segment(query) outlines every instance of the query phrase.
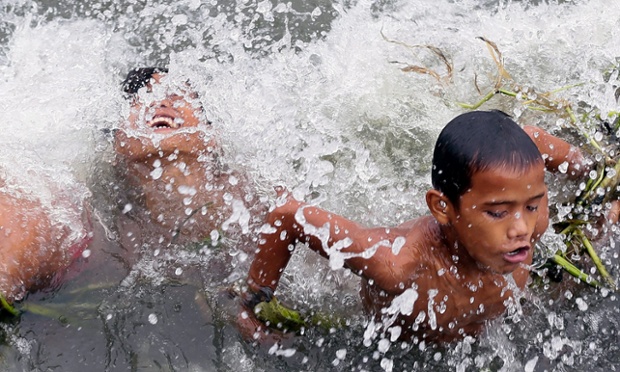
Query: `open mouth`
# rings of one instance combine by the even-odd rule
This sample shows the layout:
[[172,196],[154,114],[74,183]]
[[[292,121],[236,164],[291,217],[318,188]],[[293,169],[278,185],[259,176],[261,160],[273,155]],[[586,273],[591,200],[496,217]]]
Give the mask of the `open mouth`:
[[512,263],[520,263],[526,260],[528,256],[529,248],[530,247],[525,246],[516,249],[512,251],[505,254],[504,255],[504,259],[509,262]]
[[162,128],[177,129],[181,126],[180,122],[176,120],[171,117],[165,116],[157,116],[147,123],[147,125],[151,128],[160,129]]

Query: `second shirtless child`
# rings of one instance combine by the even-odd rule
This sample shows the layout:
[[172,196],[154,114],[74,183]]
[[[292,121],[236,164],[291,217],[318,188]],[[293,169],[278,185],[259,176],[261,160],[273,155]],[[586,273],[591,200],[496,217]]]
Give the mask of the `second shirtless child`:
[[[332,266],[344,266],[362,278],[360,292],[365,310],[380,327],[379,331],[387,333],[402,340],[453,341],[468,335],[475,336],[483,330],[486,321],[499,317],[510,306],[515,292],[523,289],[527,281],[535,243],[548,227],[547,188],[545,182],[545,167],[554,171],[563,162],[569,162],[568,172],[578,174],[584,171],[580,150],[534,127],[527,128],[528,133],[501,111],[466,113],[455,118],[442,131],[437,141],[433,157],[432,180],[433,188],[426,193],[426,200],[430,214],[393,227],[366,227],[343,217],[296,200],[281,188],[275,208],[268,215],[269,231],[264,230],[259,243],[259,250],[253,262],[247,279],[248,289],[244,296],[246,323],[260,331],[264,326],[251,314],[255,303],[270,299],[297,243],[302,243],[332,261]],[[541,152],[547,155],[544,161]]]
[[185,244],[205,241],[217,242],[224,237],[235,239],[235,245],[247,253],[253,253],[249,242],[253,236],[253,229],[261,224],[265,209],[259,201],[252,184],[245,173],[236,171],[222,162],[221,155],[222,149],[214,129],[206,117],[198,95],[188,82],[175,83],[166,69],[148,67],[131,70],[123,84],[123,88],[130,101],[129,115],[115,135],[115,151],[117,155],[118,167],[130,188],[129,199],[132,208],[142,208],[149,228],[148,235],[161,237],[155,243],[164,245],[172,243]]

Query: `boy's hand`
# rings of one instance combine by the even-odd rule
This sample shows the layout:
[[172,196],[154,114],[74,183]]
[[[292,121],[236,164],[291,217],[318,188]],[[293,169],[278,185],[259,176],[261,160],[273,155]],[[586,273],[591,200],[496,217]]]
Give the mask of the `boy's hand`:
[[240,332],[244,338],[249,341],[257,341],[261,343],[267,342],[273,344],[281,342],[286,334],[275,330],[269,327],[258,318],[255,311],[256,305],[263,303],[269,303],[273,298],[273,292],[269,287],[264,287],[257,291],[249,289],[240,295],[240,309],[237,318],[237,324]]
[[592,241],[606,240],[609,235],[612,231],[612,226],[618,222],[620,217],[620,200],[613,200],[609,209],[602,210],[600,216],[593,218],[592,225],[593,229],[584,229],[585,236]]
[[255,306],[262,302],[269,302],[273,299],[274,295],[273,290],[268,287],[261,287],[256,290],[249,289],[243,293],[242,292],[241,299],[244,307],[249,308],[253,313]]
[[242,300],[237,317],[237,324],[239,331],[244,339],[248,341],[257,341],[261,343],[272,338],[270,333],[267,333],[267,328],[255,315],[253,310],[244,305]]

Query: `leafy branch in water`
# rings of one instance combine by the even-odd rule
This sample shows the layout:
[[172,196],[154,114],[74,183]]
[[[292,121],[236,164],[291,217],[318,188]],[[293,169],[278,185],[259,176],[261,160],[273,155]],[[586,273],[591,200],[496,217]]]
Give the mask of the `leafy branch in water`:
[[[305,329],[312,327],[317,327],[327,331],[334,329],[342,328],[347,325],[345,318],[334,314],[330,314],[323,312],[312,312],[308,314],[304,314],[296,310],[290,308],[284,305],[274,296],[267,300],[260,302],[254,306],[253,310],[257,318],[269,327],[282,331],[300,333]],[[228,293],[233,297],[237,297],[247,290],[242,281],[237,281],[227,288]]]
[[[496,96],[501,95],[515,99],[527,110],[556,115],[564,120],[581,135],[585,138],[590,147],[589,151],[600,160],[596,170],[591,172],[583,190],[570,205],[571,213],[567,214],[570,218],[555,223],[554,227],[559,230],[567,249],[558,249],[550,259],[571,275],[592,286],[600,287],[601,283],[584,272],[570,257],[577,255],[587,254],[608,287],[613,290],[617,289],[616,281],[611,276],[584,231],[591,219],[602,218],[591,211],[604,211],[603,206],[618,199],[617,191],[620,180],[620,161],[613,157],[614,153],[606,151],[600,140],[595,139],[586,128],[593,124],[607,126],[608,132],[615,133],[620,129],[620,112],[609,112],[605,118],[594,109],[584,110],[579,115],[575,113],[574,105],[567,100],[554,98],[555,93],[584,85],[580,83],[543,93],[518,85],[512,78],[505,68],[502,54],[496,44],[485,38],[479,37],[486,45],[497,68],[497,74],[493,80],[491,88],[484,94],[478,85],[477,76],[474,80],[475,88],[483,97],[474,103],[457,103],[464,109],[475,110],[486,104]],[[424,67],[415,66],[402,71],[428,74]],[[449,61],[438,48],[433,47],[442,62]],[[410,48],[407,44],[387,40]],[[620,88],[615,95],[620,97]],[[430,74],[437,79],[438,74]],[[592,221],[592,225],[597,225],[597,221]],[[449,69],[451,78],[452,69]]]
[[335,328],[343,328],[346,324],[344,320],[334,315],[329,315],[321,313],[315,313],[308,316],[304,316],[299,312],[283,306],[275,297],[268,302],[262,302],[257,305],[254,310],[258,319],[266,324],[279,329],[291,331],[299,333],[302,329],[312,326],[322,328],[328,331]]

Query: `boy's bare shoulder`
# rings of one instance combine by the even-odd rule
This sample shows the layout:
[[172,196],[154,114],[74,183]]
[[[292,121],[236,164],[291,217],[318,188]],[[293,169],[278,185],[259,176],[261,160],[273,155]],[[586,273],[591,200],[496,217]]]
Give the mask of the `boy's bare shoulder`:
[[443,241],[439,224],[433,216],[424,216],[419,218],[407,221],[398,226],[399,231],[406,238],[407,244],[410,248],[421,253],[423,251],[438,248],[445,245]]
[[408,285],[417,279],[421,273],[428,273],[429,269],[434,270],[441,264],[445,244],[442,240],[439,226],[434,218],[429,215],[405,222],[391,231],[393,243],[391,249],[383,250],[377,258],[385,261],[379,274],[374,277],[375,280],[379,278],[384,279],[377,282],[378,286],[389,292],[401,288],[402,284]]

